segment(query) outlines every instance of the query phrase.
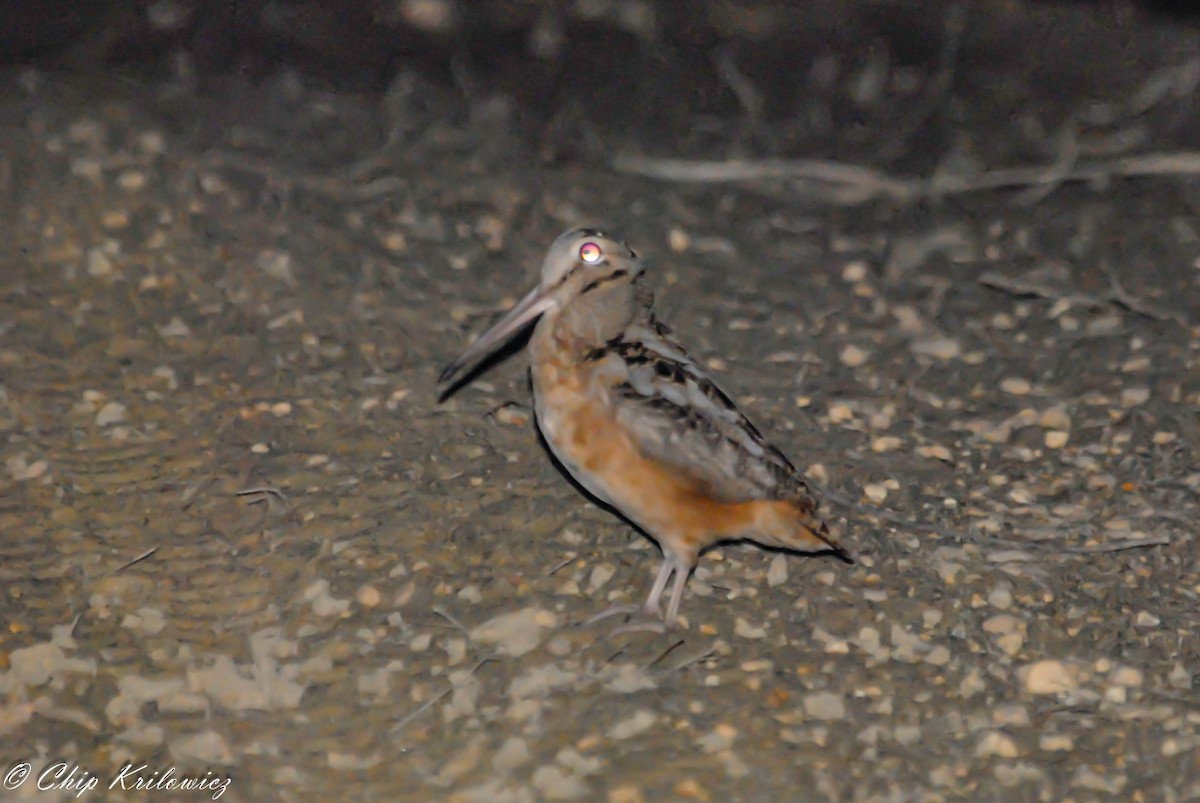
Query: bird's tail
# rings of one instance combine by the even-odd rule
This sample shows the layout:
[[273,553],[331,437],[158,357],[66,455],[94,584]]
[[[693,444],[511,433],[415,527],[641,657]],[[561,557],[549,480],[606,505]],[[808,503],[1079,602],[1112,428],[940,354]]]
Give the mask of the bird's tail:
[[827,525],[811,507],[786,500],[765,500],[756,503],[756,514],[752,533],[746,534],[750,539],[765,546],[784,548],[804,552],[832,552],[847,562],[854,562],[848,552],[831,533]]

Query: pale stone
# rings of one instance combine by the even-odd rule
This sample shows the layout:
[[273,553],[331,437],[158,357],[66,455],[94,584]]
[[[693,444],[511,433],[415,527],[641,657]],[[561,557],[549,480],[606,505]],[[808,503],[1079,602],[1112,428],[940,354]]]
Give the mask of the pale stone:
[[829,692],[817,692],[804,696],[803,705],[806,714],[815,719],[830,721],[843,719],[846,713],[844,700],[841,695]]
[[975,755],[979,757],[997,756],[1004,758],[1016,758],[1020,753],[1017,745],[1012,738],[998,731],[993,731],[984,735],[976,746]]
[[1029,693],[1037,695],[1055,694],[1077,690],[1079,686],[1078,674],[1077,670],[1061,661],[1052,659],[1046,659],[1027,665],[1021,670],[1025,687]]

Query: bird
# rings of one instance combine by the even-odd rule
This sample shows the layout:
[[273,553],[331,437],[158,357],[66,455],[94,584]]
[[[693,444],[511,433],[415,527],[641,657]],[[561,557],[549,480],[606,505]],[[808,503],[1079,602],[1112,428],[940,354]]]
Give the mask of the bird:
[[[623,242],[592,227],[566,230],[551,245],[543,261],[538,284],[445,368],[438,380],[443,399],[465,382],[464,368],[475,367],[536,321],[529,345],[535,420],[554,459],[590,494],[620,514],[658,544],[663,561],[644,604],[618,606],[591,618],[589,622],[614,614],[629,614],[625,628],[665,631],[676,626],[685,586],[702,553],[720,542],[748,540],[762,546],[806,553],[826,553],[853,563],[818,512],[819,501],[795,466],[772,445],[655,316],[653,293],[645,282],[645,263]],[[664,615],[660,604],[670,578],[674,578]]]

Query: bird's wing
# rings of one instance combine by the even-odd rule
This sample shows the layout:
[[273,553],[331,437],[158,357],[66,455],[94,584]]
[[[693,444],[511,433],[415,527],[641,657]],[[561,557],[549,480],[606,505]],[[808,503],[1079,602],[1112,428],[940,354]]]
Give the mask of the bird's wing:
[[649,316],[643,323],[632,324],[590,358],[607,361],[604,373],[615,379],[614,414],[645,454],[693,480],[712,497],[732,502],[766,499],[788,499],[815,513],[817,501],[795,468],[779,450],[772,446],[729,398],[679,344],[666,326]]

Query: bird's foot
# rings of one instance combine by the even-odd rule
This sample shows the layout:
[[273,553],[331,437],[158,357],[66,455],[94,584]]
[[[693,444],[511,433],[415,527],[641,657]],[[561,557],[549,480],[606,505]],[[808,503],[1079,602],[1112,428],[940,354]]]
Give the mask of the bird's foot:
[[626,623],[615,628],[607,635],[611,637],[623,634],[638,632],[650,632],[658,634],[664,634],[668,632],[672,629],[671,625],[659,619],[653,618],[634,618]]
[[642,605],[629,604],[612,607],[585,620],[582,624],[589,625],[617,615],[627,616],[627,621],[610,632],[609,637],[621,634],[635,632],[652,632],[662,634],[668,632],[674,624],[663,621],[661,612],[655,608]]
[[643,606],[631,604],[614,606],[590,617],[582,622],[583,625],[590,625],[613,616],[622,615],[630,617],[643,612]]

